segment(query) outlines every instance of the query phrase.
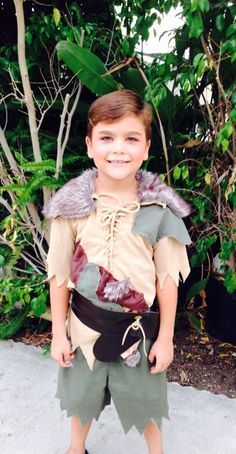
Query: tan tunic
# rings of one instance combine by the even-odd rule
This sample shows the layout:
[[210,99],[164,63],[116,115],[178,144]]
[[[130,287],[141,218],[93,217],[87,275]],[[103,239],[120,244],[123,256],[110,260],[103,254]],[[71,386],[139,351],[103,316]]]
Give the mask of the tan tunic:
[[[140,208],[139,202],[120,203],[114,206],[104,205],[104,198],[94,195],[97,199],[96,210],[89,215],[81,218],[68,218],[58,217],[52,221],[51,230],[50,246],[47,260],[48,268],[48,280],[55,276],[58,287],[66,281],[69,288],[74,288],[69,278],[71,261],[74,251],[75,243],[79,241],[87,256],[88,261],[103,267],[119,280],[129,279],[130,287],[144,294],[145,299],[150,307],[153,303],[156,293],[156,282],[157,278],[162,289],[168,274],[178,286],[180,273],[184,281],[188,275],[190,270],[185,245],[178,242],[175,238],[163,237],[152,247],[143,236],[134,234],[132,228],[135,216]],[[91,369],[94,363],[93,346],[100,334],[81,323],[70,309],[68,320],[68,330],[71,340],[73,350],[80,346]],[[127,353],[132,352],[132,347]]]

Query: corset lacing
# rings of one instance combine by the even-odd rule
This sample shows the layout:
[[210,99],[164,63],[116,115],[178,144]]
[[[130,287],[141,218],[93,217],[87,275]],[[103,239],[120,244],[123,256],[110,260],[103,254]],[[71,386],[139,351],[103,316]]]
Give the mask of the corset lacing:
[[[119,237],[119,225],[122,219],[129,214],[135,213],[140,210],[140,205],[137,201],[126,202],[122,203],[119,197],[113,194],[105,193],[101,193],[95,196],[98,199],[101,206],[101,209],[99,221],[100,225],[107,228],[108,233],[106,239],[106,246],[103,252],[108,259],[108,265],[111,272],[112,270],[112,260],[115,242]],[[105,196],[111,197],[117,200],[118,204],[115,206],[104,205],[100,199],[100,198]]]

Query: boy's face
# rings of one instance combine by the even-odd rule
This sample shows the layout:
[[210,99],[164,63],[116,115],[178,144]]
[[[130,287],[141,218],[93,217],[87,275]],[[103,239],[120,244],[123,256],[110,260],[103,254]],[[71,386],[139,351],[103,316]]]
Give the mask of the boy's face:
[[148,159],[148,153],[150,145],[150,140],[147,141],[145,129],[143,123],[137,116],[132,114],[121,118],[111,122],[100,122],[92,129],[92,138],[86,137],[88,156],[93,159],[100,175],[115,180],[121,180],[126,179],[127,181],[135,177],[136,173],[141,166],[144,160]]

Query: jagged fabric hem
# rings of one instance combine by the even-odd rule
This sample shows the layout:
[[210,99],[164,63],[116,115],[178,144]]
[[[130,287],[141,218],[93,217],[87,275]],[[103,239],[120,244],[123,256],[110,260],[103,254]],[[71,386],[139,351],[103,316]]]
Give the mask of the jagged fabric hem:
[[[139,348],[141,355],[141,361],[137,367],[131,368],[125,365],[121,358],[113,362],[107,363],[96,360],[92,372],[80,348],[76,349],[75,353],[75,357],[72,361],[73,367],[69,368],[59,368],[58,387],[56,395],[60,400],[61,408],[67,411],[67,416],[79,416],[83,425],[94,418],[97,420],[106,405],[110,404],[112,398],[124,431],[126,434],[134,425],[140,433],[143,433],[145,427],[151,419],[156,423],[159,428],[161,424],[162,417],[168,418],[167,388],[166,375],[164,372],[155,375],[150,373],[148,362],[143,352],[142,342]],[[151,342],[147,340],[146,344],[148,352],[151,346]]]
[[[128,426],[121,421],[123,420],[120,420],[124,433],[127,434],[133,428],[135,428],[142,436],[147,425],[151,422],[152,422],[156,425],[159,430],[161,430],[162,426],[163,418],[170,420],[168,419],[170,419],[169,415],[163,415],[165,416],[152,417],[146,418],[136,424],[131,424],[127,427]],[[81,424],[84,426],[89,422],[93,420],[94,418],[97,422],[98,421],[101,414],[105,407],[111,404],[108,402],[103,404],[104,405],[102,409],[96,414],[91,415],[87,416],[83,415],[83,412],[81,412],[74,408],[75,409],[71,408],[68,409],[61,404],[60,407],[62,411],[66,411],[67,417],[71,417],[74,416],[79,417]],[[59,398],[60,400],[60,397],[56,395],[55,397]]]

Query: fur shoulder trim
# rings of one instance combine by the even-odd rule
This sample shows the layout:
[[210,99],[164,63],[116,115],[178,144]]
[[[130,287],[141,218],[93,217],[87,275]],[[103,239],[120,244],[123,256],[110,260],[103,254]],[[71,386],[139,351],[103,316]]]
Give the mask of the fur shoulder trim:
[[176,190],[175,190],[162,181],[157,175],[150,172],[144,171],[139,171],[136,176],[138,183],[138,188],[139,202],[142,203],[159,202],[163,203],[169,207],[174,214],[181,218],[188,216],[191,212],[191,208],[189,204],[181,197],[179,195]]
[[[71,180],[59,189],[44,208],[43,213],[46,218],[55,218],[59,216],[68,217],[78,217],[80,218],[88,215],[95,210],[95,203],[92,196],[94,189],[95,180],[97,176],[97,169],[93,168],[85,171],[78,177]],[[184,217],[190,214],[191,210],[190,206],[180,197],[176,191],[167,185],[156,175],[150,172],[138,170],[136,177],[138,184],[138,191],[139,203],[144,204],[156,203],[160,202],[166,205],[179,217]]]
[[46,218],[55,218],[59,216],[68,217],[83,217],[89,214],[95,210],[95,203],[92,197],[94,187],[94,183],[97,175],[97,170],[94,168],[85,171],[78,177],[72,179],[56,192],[47,205],[43,208],[43,213]]

